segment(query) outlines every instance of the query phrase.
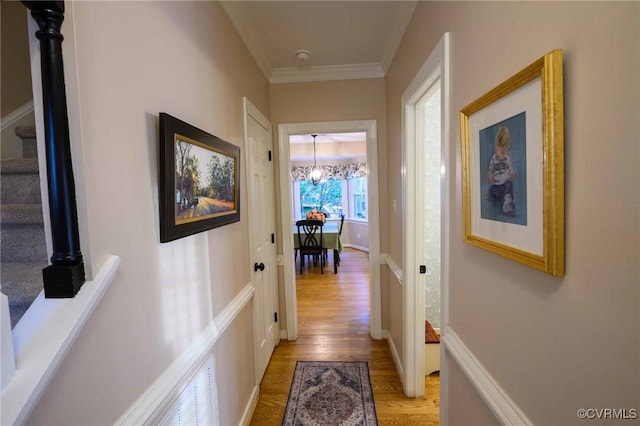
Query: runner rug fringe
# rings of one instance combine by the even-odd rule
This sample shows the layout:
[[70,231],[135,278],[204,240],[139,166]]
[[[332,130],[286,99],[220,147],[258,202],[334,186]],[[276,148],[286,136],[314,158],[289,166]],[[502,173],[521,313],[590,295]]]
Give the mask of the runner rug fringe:
[[284,426],[378,426],[367,361],[365,362],[298,361],[295,368],[286,409],[282,424]]

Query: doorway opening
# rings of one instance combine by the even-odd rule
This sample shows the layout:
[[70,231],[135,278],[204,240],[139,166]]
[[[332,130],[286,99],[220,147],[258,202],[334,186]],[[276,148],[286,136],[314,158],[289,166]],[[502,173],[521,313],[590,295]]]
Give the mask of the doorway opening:
[[[381,339],[380,264],[380,253],[377,158],[377,133],[375,120],[284,124],[279,125],[279,183],[281,198],[281,214],[283,251],[282,260],[284,267],[284,287],[286,322],[286,333],[281,333],[281,337],[290,340],[296,340],[298,333],[298,322],[295,261],[294,260],[294,246],[291,231],[297,215],[301,216],[306,208],[318,208],[327,210],[331,219],[331,215],[338,216],[337,210],[343,209],[341,213],[352,214],[357,218],[358,209],[354,206],[349,207],[349,199],[344,202],[330,201],[318,206],[307,206],[305,200],[298,196],[301,185],[291,182],[291,169],[296,163],[294,159],[304,154],[296,154],[302,142],[296,144],[296,140],[307,138],[311,135],[350,134],[354,133],[364,135],[364,141],[368,171],[366,186],[367,197],[366,202],[366,210],[368,230],[367,242],[369,254],[369,292],[370,296],[369,315],[369,333],[375,339]],[[349,225],[354,229],[358,226],[357,220],[352,220]],[[360,232],[360,238],[364,238],[364,233]],[[343,233],[347,231],[345,226]]]
[[[446,379],[445,336],[448,319],[448,297],[450,217],[449,183],[450,179],[449,140],[448,34],[445,33],[416,75],[402,97],[403,113],[403,163],[406,171],[403,182],[405,199],[404,214],[404,267],[405,273],[404,302],[404,363],[405,367],[403,381],[405,392],[408,396],[417,397],[424,395],[425,374],[436,370],[440,371],[441,413],[446,413]],[[440,333],[443,342],[435,351],[427,349],[425,333],[429,330],[425,319]]]

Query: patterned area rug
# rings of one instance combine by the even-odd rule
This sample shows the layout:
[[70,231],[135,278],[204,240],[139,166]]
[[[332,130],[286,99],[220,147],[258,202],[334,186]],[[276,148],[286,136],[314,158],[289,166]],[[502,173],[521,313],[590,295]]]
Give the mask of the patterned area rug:
[[337,362],[315,361],[297,361],[282,426],[363,426],[378,425],[367,362]]

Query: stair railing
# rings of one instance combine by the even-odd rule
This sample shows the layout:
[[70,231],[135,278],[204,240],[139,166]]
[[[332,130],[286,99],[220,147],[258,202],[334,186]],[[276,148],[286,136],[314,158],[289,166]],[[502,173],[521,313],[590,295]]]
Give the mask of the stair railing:
[[64,1],[21,1],[30,11],[39,28],[36,35],[40,43],[46,155],[46,163],[53,252],[50,265],[43,269],[44,292],[46,298],[70,298],[75,296],[85,281],[85,272],[83,258],[80,248],[75,189],[71,155],[62,50],[63,35],[60,31],[65,9]]

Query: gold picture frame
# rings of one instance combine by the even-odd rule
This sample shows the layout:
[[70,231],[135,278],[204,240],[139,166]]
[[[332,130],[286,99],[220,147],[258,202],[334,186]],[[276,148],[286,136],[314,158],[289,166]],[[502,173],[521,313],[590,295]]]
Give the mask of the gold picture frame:
[[464,242],[558,277],[564,276],[564,130],[562,50],[557,49],[547,54],[479,98],[460,111],[460,122],[462,153],[463,237]]

